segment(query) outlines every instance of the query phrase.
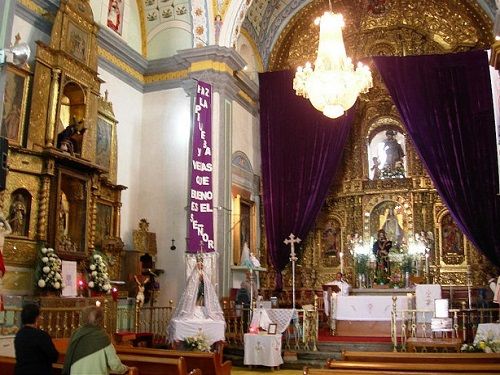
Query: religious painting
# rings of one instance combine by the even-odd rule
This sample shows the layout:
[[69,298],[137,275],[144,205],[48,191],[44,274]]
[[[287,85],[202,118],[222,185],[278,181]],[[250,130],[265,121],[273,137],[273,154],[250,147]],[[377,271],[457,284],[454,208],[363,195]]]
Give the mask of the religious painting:
[[341,228],[340,222],[336,219],[332,218],[321,220],[324,224],[320,225],[318,234],[321,238],[320,249],[320,254],[321,264],[326,267],[336,267],[340,265],[340,252],[342,251]]
[[122,35],[123,20],[124,6],[124,0],[109,0],[108,7],[107,22],[107,26],[112,30],[116,32],[117,34]]
[[111,159],[111,153],[112,131],[112,124],[108,122],[101,118],[97,118],[97,127],[96,150],[96,163],[100,166],[108,170],[110,169]]
[[374,243],[377,237],[377,233],[381,228],[385,231],[387,239],[392,242],[393,246],[398,248],[406,242],[407,237],[407,233],[405,233],[404,216],[404,210],[398,202],[392,201],[383,201],[374,207],[370,215],[370,234],[372,238],[372,243]]
[[406,161],[405,136],[401,133],[397,127],[391,126],[390,128],[383,126],[374,134],[369,143],[368,154],[368,158],[369,178],[373,180],[383,179],[402,178],[406,177]]
[[441,245],[443,257],[447,254],[461,255],[462,257],[464,254],[464,246],[463,235],[458,227],[454,221],[450,213],[446,213],[441,220]]
[[95,241],[95,246],[102,246],[104,240],[112,235],[112,228],[113,206],[99,202],[97,202],[96,209]]
[[21,144],[25,118],[26,106],[26,100],[28,92],[29,82],[29,72],[14,66],[8,63],[6,71],[6,81],[4,99],[2,118],[1,135],[2,136],[7,138],[11,144]]
[[81,61],[86,62],[86,57],[88,53],[88,34],[70,22],[68,26],[68,34],[66,44],[67,51],[74,57]]

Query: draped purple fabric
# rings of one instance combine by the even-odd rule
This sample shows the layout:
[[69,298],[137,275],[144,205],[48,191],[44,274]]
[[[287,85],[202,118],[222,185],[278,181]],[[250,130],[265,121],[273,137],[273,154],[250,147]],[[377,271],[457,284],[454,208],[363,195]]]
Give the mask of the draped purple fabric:
[[496,142],[493,107],[487,54],[483,50],[443,55],[396,57],[373,57],[374,61],[401,115],[410,136],[437,190],[457,224],[470,240],[493,264],[500,266],[500,199],[497,195],[498,174],[496,156]]
[[290,247],[282,242],[292,233],[300,238],[305,239],[323,203],[333,178],[338,168],[353,118],[353,110],[340,118],[333,120],[326,117],[312,106],[309,101],[296,95],[292,87],[294,73],[289,71],[263,73],[259,75],[260,85],[260,112],[263,201],[270,262],[277,271],[276,290],[282,290],[281,272],[289,261]]

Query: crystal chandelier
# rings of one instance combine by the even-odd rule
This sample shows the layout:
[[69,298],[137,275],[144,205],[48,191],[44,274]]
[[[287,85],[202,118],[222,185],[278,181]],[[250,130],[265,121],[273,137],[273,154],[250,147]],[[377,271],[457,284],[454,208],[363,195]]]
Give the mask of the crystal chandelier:
[[293,81],[293,87],[297,95],[308,98],[314,107],[330,118],[337,118],[354,105],[359,94],[367,92],[373,85],[372,77],[369,68],[359,62],[355,70],[352,61],[346,54],[342,33],[344,23],[342,15],[333,13],[331,9],[314,22],[320,25],[320,30],[318,52],[314,69],[308,61],[305,66],[298,68]]

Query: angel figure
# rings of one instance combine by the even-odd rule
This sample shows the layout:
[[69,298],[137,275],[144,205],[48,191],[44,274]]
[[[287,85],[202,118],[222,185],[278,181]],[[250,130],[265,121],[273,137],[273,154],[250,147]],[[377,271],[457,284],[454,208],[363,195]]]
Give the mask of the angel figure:
[[139,308],[140,308],[144,305],[145,295],[144,296],[145,289],[145,285],[150,281],[150,277],[146,277],[142,283],[137,276],[133,276],[138,286],[138,290],[136,298],[136,303]]

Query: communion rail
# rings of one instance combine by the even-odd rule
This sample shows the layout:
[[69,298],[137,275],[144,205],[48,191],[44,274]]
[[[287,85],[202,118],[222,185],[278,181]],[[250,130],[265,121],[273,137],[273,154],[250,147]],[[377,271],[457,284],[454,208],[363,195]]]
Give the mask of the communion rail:
[[[393,298],[393,306],[391,314],[391,336],[394,352],[400,347],[400,351],[408,351],[408,339],[430,339],[438,335],[442,335],[443,332],[431,330],[431,322],[434,312],[431,310],[422,310],[410,309],[397,311],[396,308],[395,298]],[[476,334],[477,330],[479,324],[488,323],[497,323],[500,318],[500,309],[496,308],[480,308],[476,309],[449,309],[449,313],[452,320],[452,326],[448,331],[452,338],[459,339],[465,343],[472,343]]]

